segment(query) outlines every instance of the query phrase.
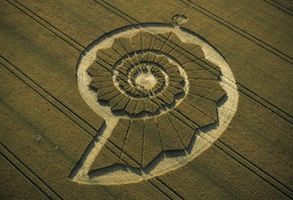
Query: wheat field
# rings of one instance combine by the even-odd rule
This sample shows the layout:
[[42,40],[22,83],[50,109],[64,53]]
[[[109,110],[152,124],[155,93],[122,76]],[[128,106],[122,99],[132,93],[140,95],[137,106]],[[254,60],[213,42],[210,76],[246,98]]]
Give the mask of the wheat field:
[[293,181],[292,151],[293,125],[293,81],[293,47],[293,3],[289,0],[266,0],[252,1],[156,0],[143,1],[75,0],[5,0],[1,2],[0,31],[1,74],[0,129],[0,199],[293,199]]

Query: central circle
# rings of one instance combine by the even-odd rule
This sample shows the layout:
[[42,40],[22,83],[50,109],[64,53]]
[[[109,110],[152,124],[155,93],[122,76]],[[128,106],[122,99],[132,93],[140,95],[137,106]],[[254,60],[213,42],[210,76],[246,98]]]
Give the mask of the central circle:
[[[124,97],[130,98],[132,102],[139,101],[139,103],[137,102],[138,107],[134,106],[136,110],[140,111],[142,109],[140,117],[145,115],[156,114],[167,111],[179,104],[184,98],[188,92],[189,82],[187,79],[187,75],[181,65],[170,56],[161,52],[160,53],[150,50],[148,52],[140,51],[129,53],[128,56],[124,56],[117,61],[114,65],[111,72],[114,85]],[[125,114],[132,116],[133,114],[125,110]],[[123,103],[128,103],[119,96]],[[146,108],[141,104],[147,104]],[[149,104],[151,104],[151,108],[149,108]],[[107,86],[103,88],[107,89]]]
[[152,73],[149,72],[147,73],[138,74],[134,81],[135,81],[136,84],[141,87],[147,90],[151,90],[156,84],[157,83],[157,79],[155,77]]

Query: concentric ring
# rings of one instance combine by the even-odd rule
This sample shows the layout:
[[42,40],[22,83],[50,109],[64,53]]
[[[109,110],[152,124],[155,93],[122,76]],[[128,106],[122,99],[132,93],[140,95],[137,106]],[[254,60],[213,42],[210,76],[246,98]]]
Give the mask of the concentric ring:
[[[189,84],[188,83],[188,79],[186,73],[182,67],[171,57],[161,52],[159,53],[150,50],[146,52],[142,51],[132,52],[123,57],[114,64],[112,69],[113,79],[113,83],[122,95],[121,99],[126,96],[138,105],[142,105],[140,109],[134,110],[123,109],[119,103],[112,103],[110,98],[108,101],[112,112],[113,113],[120,116],[125,115],[132,117],[139,118],[147,116],[153,116],[169,110],[178,104],[176,103],[187,94]],[[177,85],[178,90],[174,91],[169,83],[170,78],[168,74],[172,74],[172,77],[177,77],[179,86]],[[92,86],[103,91],[103,89],[96,86],[96,81],[94,81]],[[105,99],[98,95],[97,99],[102,101]],[[138,80],[140,84],[137,83]],[[146,106],[151,105],[153,106]]]

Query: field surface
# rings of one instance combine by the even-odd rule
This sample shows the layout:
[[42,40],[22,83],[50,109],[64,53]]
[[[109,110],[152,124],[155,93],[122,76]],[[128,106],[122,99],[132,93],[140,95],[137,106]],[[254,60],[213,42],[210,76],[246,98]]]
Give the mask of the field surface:
[[[99,0],[3,0],[0,9],[0,82],[1,86],[0,101],[0,199],[217,199],[293,199],[293,193],[293,116],[293,30],[293,3],[289,0],[260,0],[256,1],[240,0],[213,1],[197,0],[151,0],[147,1]],[[91,142],[105,125],[105,119],[94,112],[83,99],[78,90],[77,71],[79,57],[88,46],[102,36],[121,27],[147,23],[162,23],[170,25],[179,22],[173,20],[177,13],[188,17],[180,26],[197,34],[215,48],[229,65],[234,75],[239,95],[239,100],[235,115],[231,122],[219,138],[206,150],[193,160],[180,168],[137,183],[112,185],[94,184],[84,184],[73,181],[71,175]],[[141,77],[121,64],[117,69],[117,85],[121,84],[132,96],[128,99],[121,97],[104,82],[94,81],[90,83],[94,91],[98,91],[98,99],[110,106],[112,110],[117,110],[116,116],[125,114],[130,119],[119,119],[109,140],[101,151],[101,156],[93,162],[91,169],[103,168],[114,163],[125,164],[134,168],[145,168],[160,152],[171,150],[187,152],[190,138],[187,133],[217,121],[217,113],[214,107],[225,94],[219,85],[212,85],[212,92],[209,87],[211,81],[217,82],[220,73],[217,67],[207,68],[202,72],[196,72],[198,78],[183,65],[187,75],[172,70],[172,66],[163,70],[173,75],[167,79],[159,66],[152,69],[160,79],[145,75]],[[161,40],[144,35],[154,54],[142,55],[140,62],[158,61],[158,63],[168,62],[161,54],[155,55],[158,51],[169,51],[168,55],[181,56],[182,62],[186,62],[181,55],[190,52],[198,59],[186,57],[199,66],[204,62],[209,67],[213,65],[203,58],[203,52],[182,43],[175,35],[169,34],[161,34]],[[143,98],[149,94],[142,92],[150,88],[160,88],[166,85],[174,87],[157,99],[140,101],[135,101],[136,97]],[[174,105],[182,97],[181,92],[185,92],[186,75],[191,86],[189,92],[195,96],[188,96],[173,110],[165,115],[157,115],[159,109]],[[89,74],[101,76],[108,73],[107,68],[97,72],[101,65],[111,63],[111,58],[104,55],[98,55],[99,61],[88,70]],[[140,91],[130,90],[120,75],[124,70],[130,73],[133,83],[147,87]],[[208,92],[209,101],[199,104],[204,110],[193,107],[195,101],[201,97],[196,88],[192,87],[193,83],[204,88],[201,92]],[[118,54],[123,51],[130,52],[125,43],[121,46],[114,44],[107,51],[114,50]],[[142,121],[133,119],[145,113],[151,117]],[[137,70],[144,71],[144,66]]]

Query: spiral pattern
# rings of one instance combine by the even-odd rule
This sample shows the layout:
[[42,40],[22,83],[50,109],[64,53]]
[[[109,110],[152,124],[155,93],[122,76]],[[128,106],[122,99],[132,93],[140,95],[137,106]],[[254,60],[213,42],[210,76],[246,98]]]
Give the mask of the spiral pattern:
[[[206,59],[202,48],[198,45],[184,42],[172,31],[156,33],[141,30],[130,36],[116,37],[111,44],[104,48],[97,49],[94,62],[87,68],[87,72],[91,79],[89,87],[97,96],[97,100],[101,106],[109,107],[113,115],[121,119],[109,138],[122,150],[118,161],[111,161],[99,160],[98,163],[103,163],[102,167],[113,165],[116,162],[137,168],[143,168],[150,164],[160,153],[172,150],[188,152],[191,141],[194,136],[194,130],[217,122],[217,103],[226,93],[219,84],[220,69]],[[130,156],[135,162],[131,161],[126,155]]]

